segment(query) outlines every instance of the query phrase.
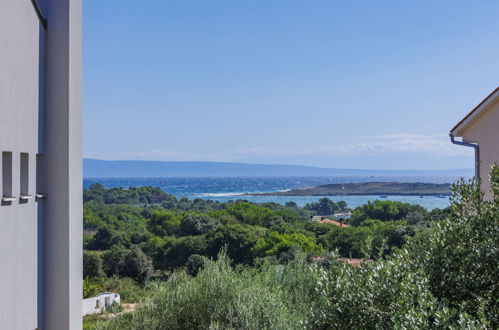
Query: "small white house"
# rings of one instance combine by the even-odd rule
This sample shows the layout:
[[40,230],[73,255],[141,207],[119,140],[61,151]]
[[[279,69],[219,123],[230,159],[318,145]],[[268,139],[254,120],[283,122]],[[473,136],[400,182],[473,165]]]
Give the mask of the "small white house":
[[89,298],[83,300],[83,316],[87,315],[103,313],[106,309],[114,304],[120,304],[120,295],[115,293],[104,292],[99,294],[99,295],[95,297]]
[[335,213],[333,216],[334,219],[338,221],[343,221],[351,218],[351,212],[344,212],[340,213]]

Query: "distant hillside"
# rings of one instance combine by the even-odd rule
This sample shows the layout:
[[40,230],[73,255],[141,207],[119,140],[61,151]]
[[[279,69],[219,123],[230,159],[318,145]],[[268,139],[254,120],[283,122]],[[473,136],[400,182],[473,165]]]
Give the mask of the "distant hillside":
[[309,166],[252,164],[237,163],[178,161],[110,161],[91,159],[84,159],[83,164],[84,169],[83,173],[85,178],[98,177],[228,177],[289,176],[332,176],[351,175],[349,176],[361,175],[365,176],[372,175],[428,175],[471,176],[473,172],[471,169],[449,170],[436,170],[432,171],[418,170],[370,170],[322,168]]
[[266,196],[334,196],[357,195],[404,195],[421,196],[450,195],[451,191],[450,184],[442,184],[422,183],[418,182],[414,183],[382,182],[367,182],[365,183],[356,183],[334,184],[330,184],[313,187],[300,188],[282,192],[278,192],[258,194],[253,195]]

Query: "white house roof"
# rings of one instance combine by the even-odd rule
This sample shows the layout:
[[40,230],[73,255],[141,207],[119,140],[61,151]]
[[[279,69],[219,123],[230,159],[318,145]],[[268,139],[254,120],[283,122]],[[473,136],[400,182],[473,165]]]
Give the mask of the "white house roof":
[[451,129],[450,133],[454,136],[461,136],[462,132],[472,123],[473,123],[474,119],[484,112],[489,109],[489,106],[499,99],[499,87],[498,87],[481,102],[466,116],[458,123]]

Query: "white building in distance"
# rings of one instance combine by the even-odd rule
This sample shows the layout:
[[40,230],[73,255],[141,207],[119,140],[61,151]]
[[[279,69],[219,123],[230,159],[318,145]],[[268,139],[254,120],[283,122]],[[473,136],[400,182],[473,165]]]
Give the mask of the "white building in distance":
[[83,300],[82,308],[83,316],[103,313],[106,309],[110,307],[114,304],[120,304],[120,295],[115,293],[108,292],[104,292],[99,294],[99,295],[95,297],[89,298]]

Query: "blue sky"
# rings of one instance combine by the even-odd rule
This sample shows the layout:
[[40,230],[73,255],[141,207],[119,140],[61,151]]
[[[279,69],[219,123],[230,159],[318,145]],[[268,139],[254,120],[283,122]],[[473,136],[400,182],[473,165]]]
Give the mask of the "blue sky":
[[426,169],[469,168],[473,166],[472,151],[450,144],[447,135],[449,129],[499,84],[499,1],[389,1],[197,0],[150,0],[146,1],[86,0],[84,6],[84,156],[103,159],[192,160],[295,164],[342,168]]

